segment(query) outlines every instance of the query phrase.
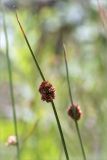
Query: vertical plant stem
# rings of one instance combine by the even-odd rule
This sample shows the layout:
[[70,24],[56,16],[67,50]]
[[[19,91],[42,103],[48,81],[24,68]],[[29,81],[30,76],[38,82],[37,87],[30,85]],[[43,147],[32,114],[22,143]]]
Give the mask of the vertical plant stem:
[[[64,56],[66,69],[67,77],[67,82],[69,90],[70,100],[72,105],[73,105],[73,101],[71,89],[70,85],[69,74],[67,61],[66,54],[67,53],[65,45],[63,43],[64,52]],[[86,160],[85,150],[84,149],[81,136],[78,124],[77,120],[74,120],[75,122],[77,132],[80,144],[82,152],[83,158],[85,160]]]
[[66,146],[65,140],[63,134],[61,126],[57,112],[55,106],[54,102],[53,101],[51,102],[54,113],[57,123],[60,134],[62,142],[64,148],[65,156],[66,154],[66,159],[69,160],[69,157],[68,152]]
[[[103,27],[104,31],[106,31],[107,33],[107,25],[105,21],[106,19],[106,15],[104,9],[103,9],[101,4],[100,1],[101,0],[97,0],[98,9],[101,21],[101,23]],[[105,19],[104,20],[104,18],[105,18]]]
[[[23,35],[29,49],[35,63],[36,67],[37,67],[41,77],[44,82],[45,80],[45,78],[42,72],[38,62],[33,52],[29,42],[26,35],[20,22],[18,18],[17,12],[15,15],[16,15],[16,20],[17,18],[18,23]],[[54,113],[57,123],[61,138],[63,147],[64,149],[65,154],[66,158],[66,160],[69,160],[69,158],[68,154],[67,149],[64,138],[63,133],[60,122],[58,116],[55,106],[54,102],[52,101],[51,103]]]
[[86,157],[85,152],[83,147],[81,135],[79,129],[78,123],[75,119],[75,123],[77,132],[79,139],[81,147],[82,152],[84,159],[85,160],[86,160]]
[[41,76],[44,81],[45,81],[45,78],[43,74],[37,61],[32,49],[27,38],[25,33],[22,27],[17,15],[17,12],[15,13],[17,21],[19,25],[24,37],[29,49],[32,56],[34,60],[35,64],[38,69]]
[[68,67],[66,55],[66,49],[64,44],[63,43],[64,53],[64,57],[66,68],[67,80],[69,92],[70,99],[72,106],[73,104],[73,97],[72,96],[70,84],[69,75]]
[[17,142],[16,146],[17,148],[17,159],[20,160],[19,145],[18,135],[17,120],[16,114],[15,103],[14,95],[13,86],[12,74],[11,63],[9,55],[9,49],[8,38],[6,24],[4,10],[3,10],[2,14],[3,12],[3,24],[5,37],[6,45],[6,52],[7,62],[8,68],[9,80],[10,92],[12,107],[13,114],[14,128]]

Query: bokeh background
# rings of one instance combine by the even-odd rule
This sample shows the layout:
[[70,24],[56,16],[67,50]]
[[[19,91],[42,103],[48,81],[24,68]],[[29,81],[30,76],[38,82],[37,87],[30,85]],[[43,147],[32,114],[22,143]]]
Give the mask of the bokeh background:
[[[106,26],[102,23],[107,21],[107,13],[106,9],[107,5],[107,0],[101,0],[101,4],[103,11],[99,12],[97,0],[18,0],[16,1],[6,0],[1,4],[4,4],[5,8],[6,23],[9,43],[9,52],[11,61],[13,78],[15,104],[17,112],[18,130],[20,140],[21,152],[21,160],[65,160],[65,157],[55,119],[51,105],[41,101],[39,92],[37,91],[42,80],[31,56],[15,17],[14,11],[17,9],[18,15],[34,52],[37,59],[45,76],[56,88],[56,95],[55,104],[62,126],[70,158],[74,160],[81,160],[82,156],[80,146],[77,135],[75,126],[73,120],[68,117],[67,112],[67,108],[70,104],[70,101],[68,92],[65,67],[63,54],[62,41],[66,44],[71,86],[72,93],[74,101],[78,103],[81,107],[83,115],[79,123],[80,130],[83,141],[86,154],[89,160],[106,160],[107,154],[107,104],[107,37]],[[2,13],[0,9],[0,160],[15,160],[16,150],[15,146],[7,147],[6,142],[9,136],[14,134],[14,128],[9,86],[8,72],[5,48],[6,47],[3,26]],[[104,19],[102,21],[102,15]]]

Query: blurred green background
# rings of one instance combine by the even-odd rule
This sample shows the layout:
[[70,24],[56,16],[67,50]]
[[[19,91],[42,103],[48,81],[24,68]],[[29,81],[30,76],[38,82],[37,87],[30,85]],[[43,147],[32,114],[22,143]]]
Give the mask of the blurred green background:
[[[56,95],[55,104],[62,126],[70,158],[74,160],[82,160],[82,156],[80,146],[77,135],[75,126],[73,120],[68,117],[67,112],[67,108],[70,104],[70,101],[68,92],[65,67],[63,54],[62,41],[66,44],[71,86],[74,101],[80,105],[83,113],[83,115],[79,123],[80,130],[83,141],[86,154],[89,160],[106,160],[107,154],[107,126],[107,50],[107,34],[103,27],[98,8],[98,5],[96,0],[35,0],[22,0],[13,1],[5,0],[3,3],[5,7],[6,23],[8,33],[9,45],[9,52],[11,60],[14,88],[15,104],[17,112],[19,139],[20,137],[21,157],[22,160],[65,160],[65,156],[54,116],[51,105],[41,101],[39,92],[38,91],[39,86],[42,81],[38,71],[31,56],[15,17],[14,10],[17,8],[18,15],[37,59],[46,78],[48,80],[56,87]],[[5,40],[3,27],[2,14],[0,9],[0,160],[15,160],[16,150],[15,146],[6,147],[6,141],[10,135],[14,135],[14,131],[12,111],[9,87],[8,73],[5,49]],[[106,0],[102,0],[103,7],[107,8],[107,4]]]

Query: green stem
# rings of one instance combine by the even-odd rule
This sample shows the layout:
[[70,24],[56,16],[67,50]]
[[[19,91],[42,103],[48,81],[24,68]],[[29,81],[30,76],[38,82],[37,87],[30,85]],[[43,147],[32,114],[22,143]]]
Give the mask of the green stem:
[[45,78],[38,63],[36,58],[30,45],[26,35],[20,22],[17,15],[17,11],[16,14],[15,13],[17,21],[19,25],[24,37],[28,47],[33,58],[36,66],[38,69],[41,76],[44,82],[45,80]]
[[71,102],[72,106],[73,104],[73,100],[71,90],[70,84],[69,75],[68,67],[66,55],[67,52],[66,51],[65,45],[63,43],[64,53],[64,57],[66,68],[67,80],[68,84],[69,94]]
[[[69,90],[70,100],[72,105],[73,105],[73,101],[71,89],[70,84],[69,76],[68,65],[67,61],[66,54],[67,53],[65,45],[63,43],[64,52],[64,56],[66,69],[67,77],[67,82]],[[80,133],[77,120],[74,120],[75,122],[77,133],[78,135],[81,148],[83,157],[84,160],[86,160],[86,157],[84,148],[82,143],[82,139]]]
[[69,160],[69,157],[68,152],[66,146],[65,140],[63,134],[60,122],[58,116],[55,106],[54,102],[53,101],[51,102],[54,113],[57,123],[60,134],[63,146],[66,157],[67,160]]
[[79,139],[82,152],[84,160],[86,160],[86,157],[85,152],[83,146],[82,140],[79,128],[78,123],[75,119],[75,123],[77,132]]
[[19,145],[18,135],[17,122],[16,112],[15,105],[14,93],[13,88],[12,72],[11,67],[11,63],[9,55],[9,50],[8,37],[7,33],[6,24],[4,10],[3,11],[3,22],[4,30],[6,45],[6,53],[7,61],[8,69],[9,79],[10,93],[12,106],[13,116],[14,126],[15,132],[17,143],[16,145],[17,149],[17,159],[20,160]]
[[[26,35],[20,22],[18,18],[18,16],[16,12],[16,17],[20,28],[24,37],[28,47],[33,58],[36,66],[37,67],[42,79],[43,79],[44,82],[45,80],[45,78],[43,74],[37,61],[32,49]],[[61,138],[62,142],[66,157],[67,160],[69,160],[69,158],[68,154],[67,149],[64,138],[61,126],[58,116],[55,106],[54,102],[53,101],[51,102],[54,113],[54,114],[56,118],[57,123]]]

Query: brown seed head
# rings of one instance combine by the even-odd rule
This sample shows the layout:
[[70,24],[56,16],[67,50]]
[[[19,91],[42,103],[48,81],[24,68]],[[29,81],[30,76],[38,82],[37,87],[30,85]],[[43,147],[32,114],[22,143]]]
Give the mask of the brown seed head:
[[74,104],[70,106],[67,111],[68,115],[73,119],[77,121],[78,120],[81,118],[82,113],[79,105]]
[[55,90],[53,86],[52,87],[52,83],[51,85],[48,81],[43,81],[40,86],[39,89],[39,91],[41,95],[41,99],[44,101],[48,102],[52,102],[52,101],[55,97]]

